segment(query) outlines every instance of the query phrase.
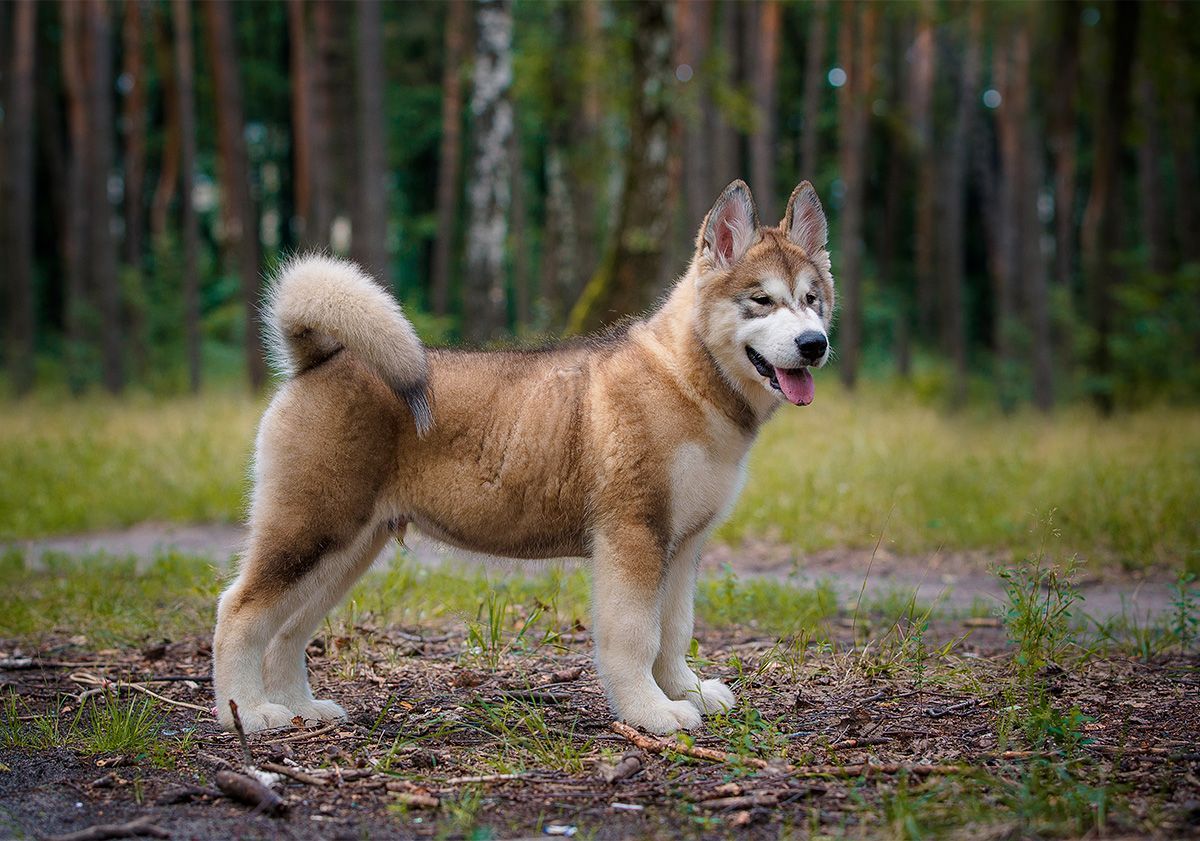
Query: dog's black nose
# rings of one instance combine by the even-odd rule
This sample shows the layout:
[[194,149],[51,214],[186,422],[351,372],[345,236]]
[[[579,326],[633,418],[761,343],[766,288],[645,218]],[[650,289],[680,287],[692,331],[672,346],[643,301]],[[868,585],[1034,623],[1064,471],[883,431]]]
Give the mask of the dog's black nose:
[[815,360],[820,358],[825,352],[828,345],[826,337],[821,333],[814,331],[807,331],[796,338],[796,343],[802,356],[809,360]]

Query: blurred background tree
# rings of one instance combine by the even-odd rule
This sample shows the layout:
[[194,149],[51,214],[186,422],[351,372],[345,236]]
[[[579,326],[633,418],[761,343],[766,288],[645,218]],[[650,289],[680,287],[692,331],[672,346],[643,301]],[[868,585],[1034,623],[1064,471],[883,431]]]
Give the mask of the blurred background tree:
[[1200,265],[1196,108],[1200,90],[1200,9],[1187,2],[988,3],[954,0],[882,3],[707,0],[470,0],[336,3],[331,0],[93,0],[56,4],[11,0],[0,5],[0,236],[5,378],[12,393],[42,388],[177,391],[243,378],[256,390],[266,379],[257,308],[264,278],[288,252],[317,247],[356,258],[405,302],[424,336],[433,341],[506,343],[601,327],[649,306],[685,268],[701,218],[725,182],[747,177],[769,225],[795,182],[812,180],[826,202],[842,306],[833,342],[844,382],[899,376],[920,393],[956,406],[973,399],[1049,407],[1088,398],[1107,410],[1135,400],[1200,398]]

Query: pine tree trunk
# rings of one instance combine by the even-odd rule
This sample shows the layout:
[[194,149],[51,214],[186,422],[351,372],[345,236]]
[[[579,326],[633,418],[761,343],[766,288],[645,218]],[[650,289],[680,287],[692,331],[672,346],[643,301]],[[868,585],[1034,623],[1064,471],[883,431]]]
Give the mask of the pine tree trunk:
[[[725,185],[744,175],[740,158],[738,134],[714,99],[710,99],[711,105],[706,121],[706,131],[712,145],[712,172],[710,176],[706,212]],[[715,81],[718,86],[737,87],[737,68],[739,52],[737,35],[742,6],[737,0],[722,0],[717,26],[717,54],[719,75]],[[698,229],[701,220],[695,222]]]
[[936,251],[937,169],[937,152],[934,140],[933,104],[935,73],[936,45],[933,20],[934,11],[932,0],[923,0],[912,50],[911,120],[917,167],[916,213],[914,249],[917,309],[917,323],[922,335],[931,335],[935,327],[937,303]]
[[124,99],[123,117],[125,136],[124,174],[125,190],[125,262],[140,271],[143,251],[144,211],[143,197],[146,163],[146,80],[141,0],[124,0],[123,43],[123,73],[128,80],[130,87]]
[[751,186],[756,198],[761,219],[769,223],[777,219],[777,208],[775,176],[776,168],[777,125],[776,113],[781,15],[780,0],[765,0],[758,8],[756,40],[753,62],[754,79],[753,92],[759,121],[750,142]]
[[1114,405],[1114,387],[1110,341],[1113,324],[1113,303],[1112,289],[1122,272],[1114,253],[1119,246],[1119,168],[1123,132],[1130,105],[1132,71],[1141,6],[1133,0],[1117,0],[1108,33],[1108,52],[1110,63],[1103,96],[1097,100],[1091,189],[1084,216],[1081,237],[1084,273],[1087,286],[1088,314],[1095,338],[1090,360],[1094,400],[1102,411],[1110,413]]
[[198,263],[199,247],[199,225],[193,201],[193,189],[196,153],[194,67],[190,0],[172,0],[175,70],[175,83],[177,92],[180,144],[179,188],[183,253],[183,301],[185,348],[189,387],[193,393],[199,392],[201,383],[201,343]]
[[1055,237],[1055,281],[1064,289],[1071,290],[1074,270],[1075,246],[1075,200],[1077,173],[1077,113],[1076,100],[1078,92],[1080,57],[1080,7],[1074,2],[1058,3],[1058,35],[1055,52],[1058,71],[1055,75],[1049,136],[1054,158]]
[[12,389],[19,396],[29,392],[34,385],[35,319],[33,272],[34,168],[33,146],[36,51],[35,41],[37,5],[31,2],[13,4],[11,46],[3,51],[11,61],[5,82],[9,94],[5,101],[3,179],[4,257],[7,293],[4,299],[8,340],[7,355]]
[[320,240],[313,217],[313,168],[312,151],[313,117],[313,83],[311,77],[311,60],[309,56],[305,0],[287,0],[289,61],[291,88],[292,155],[294,186],[294,216],[293,225],[299,241],[306,245],[318,245]]
[[1042,252],[1043,231],[1038,211],[1038,198],[1044,179],[1044,165],[1041,140],[1044,136],[1030,103],[1030,81],[1031,49],[1029,28],[1024,24],[1018,29],[1015,51],[1020,72],[1018,82],[1026,92],[1022,97],[1024,108],[1021,125],[1021,151],[1025,181],[1020,184],[1021,191],[1018,215],[1020,225],[1022,290],[1030,343],[1029,354],[1032,367],[1033,402],[1036,407],[1046,413],[1054,406],[1054,388],[1053,341],[1051,322],[1047,265]]
[[265,384],[267,374],[261,339],[262,326],[258,315],[261,295],[259,280],[260,266],[260,245],[258,217],[250,191],[250,168],[245,140],[242,94],[238,74],[239,62],[233,30],[233,8],[229,0],[207,0],[203,4],[214,92],[215,117],[218,137],[219,176],[221,180],[223,227],[221,241],[227,263],[232,263],[239,278],[245,315],[244,354],[251,389],[257,390]]
[[712,0],[675,0],[676,52],[678,64],[689,66],[693,75],[684,89],[689,96],[688,103],[695,108],[683,117],[682,136],[683,157],[681,170],[683,201],[683,223],[690,233],[683,241],[690,246],[691,236],[700,224],[716,196],[711,179],[711,141],[706,132],[705,121],[713,106],[704,66],[710,47],[714,6]]
[[507,318],[507,296],[504,260],[511,206],[511,147],[513,130],[513,111],[510,94],[512,82],[512,20],[510,0],[481,0],[476,11],[477,37],[471,110],[476,128],[471,176],[467,191],[470,213],[470,222],[467,237],[467,264],[464,282],[464,332],[472,341],[485,341],[497,337],[504,328]]
[[961,406],[967,397],[967,347],[964,276],[965,268],[965,247],[966,187],[969,146],[975,134],[974,126],[977,110],[980,67],[980,42],[982,35],[982,6],[973,4],[969,13],[968,30],[963,46],[953,132],[945,159],[946,171],[944,179],[945,213],[940,225],[944,237],[942,246],[943,266],[942,312],[941,321],[943,343],[952,361],[954,376],[951,399],[954,406]]
[[356,217],[353,227],[353,258],[385,286],[390,286],[391,274],[387,249],[388,187],[390,176],[387,160],[387,125],[384,112],[384,91],[387,81],[383,56],[383,35],[382,8],[380,0],[362,0],[356,5],[357,21],[356,78],[358,127],[357,184],[355,205]]
[[437,227],[432,275],[431,303],[434,314],[445,315],[449,309],[451,277],[458,216],[462,146],[462,66],[465,59],[470,22],[466,0],[448,0],[445,26],[442,83],[442,135],[439,147],[439,166],[437,188]]
[[308,234],[309,243],[316,247],[329,247],[332,243],[332,226],[336,211],[334,195],[338,162],[334,159],[335,99],[344,94],[337,87],[335,66],[338,58],[337,39],[337,18],[339,13],[332,0],[313,0],[313,50],[308,53],[311,68],[310,79],[310,120],[311,228]]
[[820,115],[825,82],[825,69],[824,62],[828,28],[829,8],[828,0],[816,0],[809,5],[810,15],[808,36],[806,42],[800,177],[804,179],[816,180],[819,164]]
[[169,8],[162,16],[155,10],[154,37],[156,68],[161,83],[163,97],[164,133],[162,157],[158,178],[151,202],[149,225],[153,247],[157,250],[162,244],[167,233],[170,207],[179,185],[179,160],[181,152],[180,143],[178,93],[172,43],[170,12]]
[[633,44],[633,109],[616,228],[598,268],[571,313],[567,331],[573,333],[589,332],[645,308],[657,285],[669,219],[666,198],[668,185],[667,160],[670,120],[666,99],[672,74],[670,29],[664,0],[648,0],[637,5],[634,12],[636,33]]
[[118,269],[117,244],[114,234],[114,208],[108,196],[108,184],[115,165],[115,126],[113,116],[112,85],[113,74],[112,29],[106,0],[89,0],[84,11],[87,24],[87,82],[91,132],[87,142],[87,180],[88,188],[87,253],[100,321],[102,382],[111,394],[119,394],[125,386],[125,376],[122,339],[125,334]]
[[847,82],[839,91],[839,164],[845,188],[840,225],[840,253],[833,256],[840,283],[841,314],[839,339],[840,373],[845,386],[852,389],[857,381],[861,348],[863,305],[863,228],[866,157],[870,110],[870,98],[873,86],[874,44],[879,10],[873,3],[863,7],[847,2],[842,5],[838,36],[838,58],[847,74]]
[[66,279],[63,304],[66,345],[68,385],[73,394],[81,394],[86,384],[85,360],[87,353],[86,317],[91,308],[90,304],[88,263],[85,259],[87,202],[86,175],[87,162],[85,152],[90,130],[90,117],[85,86],[85,7],[80,3],[65,3],[58,6],[62,21],[62,69],[67,106],[68,144],[64,216],[62,223],[63,247]]

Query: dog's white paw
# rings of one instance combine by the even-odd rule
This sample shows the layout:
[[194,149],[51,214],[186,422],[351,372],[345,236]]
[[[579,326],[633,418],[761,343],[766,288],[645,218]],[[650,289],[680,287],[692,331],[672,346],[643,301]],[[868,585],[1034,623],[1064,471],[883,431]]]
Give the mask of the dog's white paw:
[[307,721],[331,721],[345,719],[347,715],[345,710],[338,704],[329,700],[309,700],[292,706],[294,713]]
[[658,734],[667,734],[681,730],[687,730],[699,727],[702,721],[696,706],[688,701],[669,701],[665,703],[649,705],[640,709],[627,711],[623,717],[627,723],[644,730]]
[[708,714],[727,711],[733,708],[736,704],[736,698],[728,686],[718,679],[710,679],[700,682],[699,686],[689,690],[686,695],[686,699],[697,707],[701,713]]
[[[238,712],[244,731],[248,733],[268,729],[290,725],[294,714],[288,707],[278,704],[266,702],[258,705],[238,705]],[[219,709],[219,719],[224,728],[231,731],[235,729],[232,714],[227,705],[223,709]]]

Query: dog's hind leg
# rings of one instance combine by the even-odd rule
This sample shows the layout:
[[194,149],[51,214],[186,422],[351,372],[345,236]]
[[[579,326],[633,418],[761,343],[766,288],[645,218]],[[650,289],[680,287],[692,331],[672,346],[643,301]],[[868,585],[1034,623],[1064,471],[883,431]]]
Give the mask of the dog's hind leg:
[[393,531],[384,523],[364,532],[343,552],[330,565],[329,576],[287,620],[268,645],[263,666],[263,676],[266,696],[271,703],[278,704],[307,720],[330,720],[344,717],[345,713],[341,706],[331,700],[315,700],[307,676],[305,650],[310,639],[327,613],[340,602],[354,584],[370,566],[393,535]]
[[670,699],[691,701],[703,714],[733,708],[735,701],[733,693],[723,682],[713,679],[702,681],[688,665],[686,659],[694,628],[694,602],[700,551],[707,537],[707,532],[687,540],[669,561],[661,591],[661,642],[653,670],[656,682]]
[[610,534],[597,535],[593,546],[594,606],[594,631],[599,671],[615,713],[626,722],[656,733],[666,733],[699,726],[701,719],[696,707],[688,701],[670,699],[654,680],[652,668],[658,653],[661,620],[659,591],[662,580],[663,553],[656,538],[648,529],[623,527]]

